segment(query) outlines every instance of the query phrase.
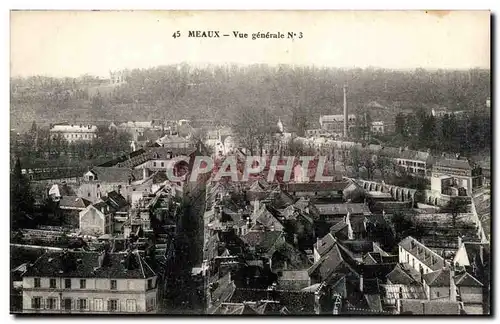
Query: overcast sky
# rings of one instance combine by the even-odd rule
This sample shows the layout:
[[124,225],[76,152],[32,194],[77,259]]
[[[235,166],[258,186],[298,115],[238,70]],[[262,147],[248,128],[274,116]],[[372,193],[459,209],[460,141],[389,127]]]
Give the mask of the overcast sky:
[[[33,11],[31,12],[11,12],[11,76],[43,75],[75,77],[86,73],[101,76],[108,76],[108,70],[140,68],[185,62],[199,64],[252,63],[288,64],[342,67],[376,67],[402,69],[421,67],[463,69],[476,67],[490,68],[490,12],[444,12],[429,14],[421,11],[407,12],[271,12],[184,12],[137,11],[133,12]],[[227,34],[237,31],[249,33],[266,32],[303,32],[303,39],[266,40],[236,39],[230,37],[215,39],[196,39],[187,37],[188,30],[218,30]],[[172,39],[172,34],[179,29],[182,38]]]

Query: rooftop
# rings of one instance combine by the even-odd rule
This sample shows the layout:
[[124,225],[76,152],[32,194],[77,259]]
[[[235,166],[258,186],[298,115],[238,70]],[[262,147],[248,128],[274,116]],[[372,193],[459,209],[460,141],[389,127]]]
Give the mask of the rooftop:
[[49,251],[42,255],[27,271],[25,276],[32,277],[54,277],[77,278],[112,278],[135,279],[141,279],[150,278],[156,276],[153,270],[137,252],[119,253],[108,253],[73,251]]
[[434,167],[436,168],[443,167],[448,168],[452,168],[466,170],[471,170],[472,168],[468,160],[464,159],[455,159],[446,158],[439,160],[435,163]]
[[442,269],[445,265],[445,260],[439,255],[409,235],[408,237],[402,240],[398,245],[410,253],[420,261],[434,271]]

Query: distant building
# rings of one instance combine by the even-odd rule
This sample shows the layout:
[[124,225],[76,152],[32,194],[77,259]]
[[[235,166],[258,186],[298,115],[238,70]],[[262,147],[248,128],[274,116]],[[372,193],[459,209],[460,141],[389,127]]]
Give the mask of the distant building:
[[163,147],[176,148],[187,148],[191,146],[191,145],[190,141],[186,138],[176,135],[165,135],[156,141],[157,144]]
[[132,136],[132,140],[137,141],[141,138],[145,136],[146,132],[155,130],[160,132],[162,128],[161,122],[153,120],[151,121],[138,122],[134,121],[129,121],[122,123],[117,126],[117,129],[128,133]]
[[399,153],[395,159],[397,166],[405,169],[409,173],[424,177],[429,175],[430,169],[434,161],[434,157],[428,152],[417,151],[411,150],[407,150],[400,148]]
[[401,241],[399,244],[399,262],[408,264],[415,270],[422,275],[436,271],[441,269],[447,265],[444,259],[439,255],[412,237],[410,236]]
[[432,116],[437,117],[443,117],[447,115],[449,116],[454,115],[456,115],[455,116],[464,114],[464,111],[451,111],[446,108],[436,110],[434,109],[433,108],[431,112]]
[[[331,133],[336,137],[342,137],[344,130],[344,115],[340,114],[338,115],[324,115],[320,116],[319,122],[322,130],[327,131]],[[347,119],[348,121],[348,127],[349,131],[357,126],[355,124],[356,122],[356,115],[352,114],[349,114]]]
[[111,71],[109,72],[110,76],[110,84],[116,85],[124,83],[127,81],[127,77],[129,76],[129,72],[127,71],[117,71],[113,72]]
[[432,170],[432,178],[442,178],[446,176],[451,178],[451,187],[456,187],[458,191],[462,188],[465,190],[467,195],[471,195],[473,190],[482,186],[483,179],[482,174],[482,170],[479,166],[471,164],[467,159],[459,158],[454,159],[444,158],[434,163]]
[[33,265],[28,268],[23,277],[23,313],[68,314],[106,314],[127,313],[131,314],[150,313],[157,313],[157,275],[137,251],[124,253],[57,251],[50,251],[41,256]]
[[383,134],[385,133],[384,122],[382,121],[375,121],[371,123],[371,132],[375,134]]
[[79,141],[84,141],[89,142],[96,138],[97,138],[97,127],[94,125],[87,124],[89,125],[80,124],[78,125],[71,124],[69,125],[55,125],[50,129],[51,137],[55,139],[58,135],[63,137],[67,142],[71,143]]
[[107,194],[102,200],[94,204],[88,206],[79,212],[80,229],[80,233],[86,235],[100,236],[106,234],[114,234],[114,217],[117,216],[127,217],[129,205],[124,197],[114,191]]

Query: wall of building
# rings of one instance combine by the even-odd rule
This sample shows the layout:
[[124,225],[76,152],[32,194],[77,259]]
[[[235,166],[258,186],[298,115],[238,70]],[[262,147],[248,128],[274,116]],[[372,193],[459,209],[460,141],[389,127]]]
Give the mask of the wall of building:
[[427,285],[425,285],[426,287],[426,291],[430,292],[427,296],[429,300],[449,300],[450,294],[450,287],[430,287],[430,289],[429,290]]
[[[118,307],[117,312],[147,312],[147,300],[156,299],[157,289],[153,289],[147,290],[147,279],[117,279],[117,289],[111,292],[111,283],[110,279],[96,278],[86,278],[86,289],[80,289],[80,278],[71,278],[72,288],[65,288],[65,278],[56,278],[56,288],[49,288],[50,278],[41,278],[41,288],[34,288],[34,277],[23,278],[23,312],[30,312],[37,311],[53,313],[68,312],[65,310],[61,310],[61,300],[68,298],[72,299],[72,312],[93,312],[97,313],[104,312],[108,312],[108,300],[113,299],[118,300]],[[33,297],[41,297],[42,301],[41,305],[44,310],[35,310],[31,308]],[[84,310],[79,310],[78,299],[87,299],[87,308]],[[48,309],[47,298],[56,298],[55,309]]]
[[458,287],[462,302],[467,303],[482,303],[483,301],[483,288],[481,287]]
[[126,182],[118,182],[114,183],[108,182],[90,181],[92,182],[82,182],[77,190],[77,196],[84,198],[94,203],[101,199],[101,197],[106,196],[107,192],[116,191],[126,198],[128,201],[130,198],[130,185]]
[[423,271],[424,275],[425,274],[433,271],[431,269],[410,253],[401,247],[399,247],[399,263],[407,263],[418,272],[420,272],[420,266],[422,267]]
[[107,233],[106,223],[106,219],[105,215],[101,212],[92,207],[90,207],[80,212],[80,232],[85,235],[101,235]]
[[479,315],[484,314],[484,308],[482,304],[483,303],[475,304],[468,304],[464,303],[464,312],[465,310],[466,314],[470,314]]

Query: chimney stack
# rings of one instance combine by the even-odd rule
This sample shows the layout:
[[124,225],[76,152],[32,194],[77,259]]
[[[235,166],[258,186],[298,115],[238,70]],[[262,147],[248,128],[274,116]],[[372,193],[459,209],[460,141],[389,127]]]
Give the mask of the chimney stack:
[[348,136],[348,117],[347,98],[347,84],[344,84],[343,89],[343,103],[344,121],[344,138],[347,138]]

